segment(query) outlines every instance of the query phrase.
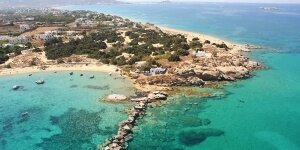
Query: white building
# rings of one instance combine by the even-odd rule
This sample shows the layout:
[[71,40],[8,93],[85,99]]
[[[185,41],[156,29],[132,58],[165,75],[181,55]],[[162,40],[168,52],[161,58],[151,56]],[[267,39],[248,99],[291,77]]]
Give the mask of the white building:
[[45,34],[53,35],[57,35],[62,33],[62,31],[54,30],[52,31],[45,31]]
[[87,18],[79,18],[75,20],[76,27],[94,27],[98,25],[100,23],[97,21],[93,21]]
[[28,17],[24,19],[27,21],[34,21],[36,19],[33,17]]
[[198,57],[204,57],[211,58],[212,56],[212,54],[211,53],[207,53],[203,51],[193,51],[192,54],[193,56]]
[[154,75],[157,74],[164,74],[166,71],[166,69],[159,67],[155,68],[151,68],[150,70],[150,74]]
[[45,34],[47,33],[43,34],[37,34],[35,35],[35,39],[44,41],[48,41],[54,38],[54,35],[50,34]]
[[20,27],[20,31],[23,32],[31,29],[30,25],[26,24],[22,24],[18,27]]
[[10,39],[9,42],[11,44],[26,43],[31,42],[32,41],[31,37],[25,36],[18,36],[20,37],[15,37]]

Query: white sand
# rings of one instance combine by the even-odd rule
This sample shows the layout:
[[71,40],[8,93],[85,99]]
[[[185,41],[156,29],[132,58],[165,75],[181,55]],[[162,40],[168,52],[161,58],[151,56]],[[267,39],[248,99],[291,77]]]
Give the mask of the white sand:
[[217,43],[221,44],[223,42],[228,45],[233,45],[232,43],[227,41],[220,38],[219,38],[212,36],[199,33],[187,31],[176,29],[171,28],[162,26],[158,26],[161,30],[167,33],[172,34],[181,34],[187,36],[187,38],[190,42],[193,38],[198,37],[201,41],[205,42],[203,41],[208,40],[212,42],[210,43]]
[[1,69],[0,72],[0,76],[5,76],[17,74],[27,74],[39,72],[66,71],[93,71],[111,73],[115,73],[116,69],[118,69],[118,67],[111,65],[94,64],[90,64],[87,66],[84,64],[63,64],[61,65],[48,65],[46,69],[45,70],[39,69],[41,68],[36,66],[34,67],[15,68],[11,69]]

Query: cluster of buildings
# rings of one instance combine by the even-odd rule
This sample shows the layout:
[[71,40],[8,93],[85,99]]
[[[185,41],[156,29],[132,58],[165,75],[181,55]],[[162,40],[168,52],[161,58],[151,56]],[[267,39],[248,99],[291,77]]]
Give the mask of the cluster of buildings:
[[99,23],[98,21],[91,20],[87,18],[79,18],[75,20],[75,26],[78,27],[97,27]]

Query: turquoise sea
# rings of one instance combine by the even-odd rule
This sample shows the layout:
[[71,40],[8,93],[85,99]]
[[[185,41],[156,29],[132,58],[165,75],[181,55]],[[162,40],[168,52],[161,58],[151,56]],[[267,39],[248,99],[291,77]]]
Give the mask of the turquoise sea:
[[[174,3],[169,5],[153,4],[105,5],[85,5],[60,7],[71,10],[90,10],[123,16],[139,21],[148,22],[180,29],[214,35],[234,42],[255,44],[265,47],[261,50],[255,50],[248,56],[265,64],[267,68],[263,70],[255,72],[253,78],[232,83],[218,89],[202,89],[202,90],[217,93],[212,97],[186,97],[178,95],[169,100],[169,104],[149,109],[146,116],[138,122],[138,126],[134,128],[134,138],[129,144],[129,149],[136,150],[142,149],[149,150],[179,149],[230,150],[300,150],[300,144],[300,53],[300,5],[294,4],[236,4],[214,3]],[[115,132],[117,123],[127,117],[122,111],[130,105],[117,105],[100,102],[98,98],[112,92],[132,92],[128,81],[112,78],[105,74],[97,73],[95,81],[80,77],[77,72],[71,78],[66,71],[57,74],[49,73],[35,74],[31,77],[21,75],[0,78],[0,120],[0,148],[5,150],[22,149],[95,149],[95,143],[101,142]],[[21,84],[25,86],[24,90],[14,91],[8,90],[15,84]],[[32,82],[41,77],[46,80],[46,85],[38,86]],[[279,11],[264,11],[259,7],[278,7]],[[25,119],[20,117],[21,112],[29,112],[30,117]],[[88,72],[84,74],[92,74]]]
[[[124,112],[125,109],[130,107],[131,104],[126,104],[120,105],[116,104],[106,103],[101,100],[106,95],[117,92],[130,94],[133,90],[131,88],[131,83],[116,75],[110,77],[107,73],[87,72],[80,72],[76,71],[73,76],[69,76],[69,72],[47,73],[34,73],[30,78],[27,74],[3,77],[0,78],[0,150],[67,150],[72,149],[76,150],[83,149],[88,149],[95,150],[97,144],[102,143],[113,134],[117,131],[119,122],[127,118],[127,116]],[[24,86],[24,88],[17,91],[10,90],[14,84]],[[45,79],[45,85],[38,85],[34,83],[39,79]],[[90,75],[95,75],[95,79],[89,79]],[[81,73],[85,75],[82,78],[80,75]],[[21,115],[24,113],[28,113],[28,115]]]
[[[300,150],[300,108],[300,27],[300,4],[236,4],[214,3],[174,3],[165,5],[157,4],[108,5],[87,5],[62,7],[67,9],[76,10],[80,9],[97,11],[127,17],[134,20],[153,23],[174,28],[214,35],[233,42],[255,44],[265,47],[261,50],[254,50],[249,56],[265,64],[267,69],[255,72],[253,78],[229,84],[215,91],[223,93],[215,97],[205,98],[198,97],[190,98],[178,96],[169,104],[162,107],[150,109],[134,131],[134,138],[129,145],[129,149],[151,149],[179,149],[232,150]],[[265,11],[259,7],[278,7],[279,11]]]

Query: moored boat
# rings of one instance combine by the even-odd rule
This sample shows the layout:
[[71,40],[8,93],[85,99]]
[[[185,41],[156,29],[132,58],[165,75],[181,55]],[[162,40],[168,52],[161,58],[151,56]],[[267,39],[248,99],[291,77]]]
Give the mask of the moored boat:
[[18,85],[14,85],[12,88],[13,90],[17,90],[21,88],[22,87]]
[[44,84],[46,82],[43,80],[38,80],[37,79],[36,84]]

